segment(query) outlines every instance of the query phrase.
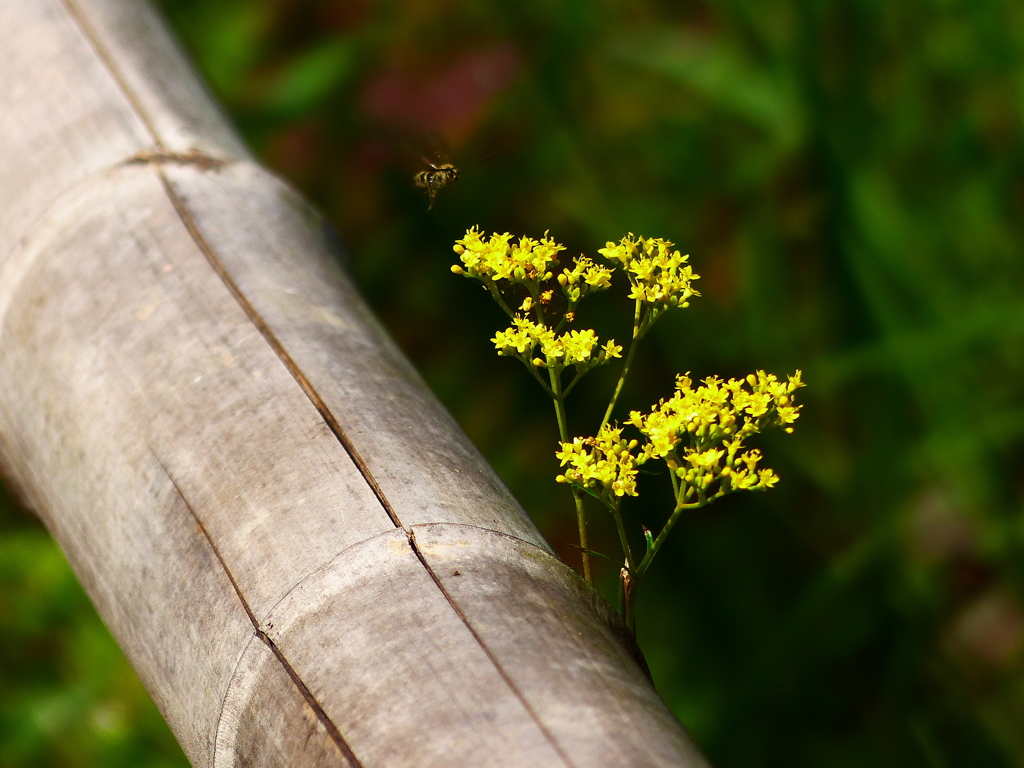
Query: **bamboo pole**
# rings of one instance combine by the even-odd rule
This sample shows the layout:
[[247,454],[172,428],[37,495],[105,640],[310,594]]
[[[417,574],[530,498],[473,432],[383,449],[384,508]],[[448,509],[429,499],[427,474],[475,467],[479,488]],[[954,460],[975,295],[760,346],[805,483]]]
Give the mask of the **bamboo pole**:
[[47,525],[195,766],[706,766],[641,669],[619,619],[549,548],[531,522],[372,317],[341,267],[331,228],[297,195],[255,163],[213,104],[150,6],[133,0],[0,0],[0,346],[0,469]]

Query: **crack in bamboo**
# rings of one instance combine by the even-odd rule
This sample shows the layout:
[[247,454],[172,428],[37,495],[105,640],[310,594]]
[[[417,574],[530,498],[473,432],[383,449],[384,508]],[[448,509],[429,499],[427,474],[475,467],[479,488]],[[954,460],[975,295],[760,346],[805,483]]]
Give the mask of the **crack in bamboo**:
[[410,547],[416,557],[466,628],[492,664],[499,675],[516,697],[534,723],[566,766],[576,768],[575,764],[543,722],[523,693],[515,683],[472,625],[468,618],[445,587],[436,573],[427,561],[416,541],[413,529],[405,529]]
[[275,643],[261,627],[233,574],[199,516],[170,472],[150,445],[149,450],[193,519],[201,533],[213,552],[253,627],[255,636],[265,644],[279,662],[340,751],[354,768],[362,768],[362,763],[356,756],[352,748],[344,738],[339,729]]

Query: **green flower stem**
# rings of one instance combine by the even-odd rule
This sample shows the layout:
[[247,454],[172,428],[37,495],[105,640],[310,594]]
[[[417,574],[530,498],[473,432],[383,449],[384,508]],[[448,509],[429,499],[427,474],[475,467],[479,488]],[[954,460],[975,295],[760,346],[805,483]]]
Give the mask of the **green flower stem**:
[[615,521],[624,556],[626,569],[631,572],[633,571],[634,562],[627,536],[622,516],[617,504],[608,504],[608,507],[612,514]]
[[603,418],[598,429],[597,434],[610,421],[612,413],[623,388],[625,380],[628,374],[642,335],[641,310],[642,304],[640,300],[636,300],[632,337],[629,349],[612,396]]
[[640,580],[635,575],[634,561],[620,510],[620,504],[605,500],[605,504],[614,518],[625,560],[624,567],[620,572],[618,591],[619,610],[631,632],[635,634],[635,595]]
[[[557,326],[553,329],[555,334],[561,334],[565,328],[568,324],[568,322],[563,315],[563,318],[559,322]],[[570,305],[565,312],[571,312],[575,311],[574,305]]]
[[[574,486],[570,486],[575,505],[584,577],[589,584],[593,584],[593,579],[587,537],[585,511],[579,489]],[[561,369],[548,368],[551,387],[551,392],[556,414],[560,438],[562,442],[570,442],[568,431],[564,402],[564,394],[561,387]]]
[[623,604],[623,618],[628,628],[635,634],[635,599],[640,583],[650,566],[655,556],[684,510],[705,506],[702,502],[688,504],[680,503],[676,505],[670,517],[637,567],[628,569],[631,581],[630,588],[626,589],[624,584],[620,583],[619,591],[620,600]]
[[652,545],[633,573],[636,581],[640,580],[645,574],[649,568],[653,559],[661,547],[684,510],[701,508],[719,496],[716,494],[710,498],[689,503],[677,503],[671,515],[655,539]]
[[570,486],[575,505],[581,551],[581,556],[585,580],[592,585],[593,581],[590,559],[590,552],[588,548],[586,526],[585,512],[583,506],[583,500],[578,489],[574,486]]
[[537,323],[543,326],[548,325],[542,303],[540,300],[540,287],[536,285],[528,283],[526,286],[533,303],[534,313]]
[[520,357],[519,359],[523,361],[526,367],[545,392],[553,398],[555,397],[548,383],[545,382],[536,369],[529,357],[524,358]]
[[660,549],[668,534],[679,518],[684,510],[698,506],[698,504],[677,504],[668,520],[661,530],[648,551],[635,571],[635,579],[640,580],[649,568],[654,557]]
[[577,311],[578,301],[567,301],[567,305],[560,320],[554,330],[555,334],[560,334],[569,323],[566,315],[573,314]]
[[509,317],[514,317],[515,315],[514,311],[510,308],[504,300],[496,284],[492,281],[484,281],[487,288],[496,302]]
[[674,498],[678,500],[680,491],[679,484],[679,480],[676,475],[676,470],[678,466],[675,461],[671,461],[668,465],[669,478]]
[[636,634],[635,606],[636,604],[635,598],[639,585],[639,578],[631,574],[626,574],[631,578],[628,590],[622,578],[620,578],[620,592],[623,596],[622,601],[624,605],[623,617],[627,627],[634,638]]
[[[548,368],[550,388],[544,387],[551,395],[555,408],[560,438],[563,443],[571,440],[569,435],[564,400],[569,390],[562,390],[561,369]],[[570,486],[575,506],[584,578],[589,584],[593,584],[593,579],[586,527],[586,519],[582,496],[578,488]],[[538,324],[546,324],[543,308],[539,298],[539,288],[528,284],[527,289],[534,302],[535,314]],[[577,375],[570,384],[570,388],[579,380]],[[537,377],[540,381],[539,374],[530,366]]]
[[563,390],[563,398],[567,396],[576,385],[580,379],[582,379],[584,375],[587,371],[583,371],[576,374],[567,387]]

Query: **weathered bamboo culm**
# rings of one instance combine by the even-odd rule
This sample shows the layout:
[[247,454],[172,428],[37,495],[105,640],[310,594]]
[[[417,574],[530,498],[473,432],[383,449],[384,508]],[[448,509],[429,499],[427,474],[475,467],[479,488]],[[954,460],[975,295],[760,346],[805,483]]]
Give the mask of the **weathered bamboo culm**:
[[524,513],[371,316],[338,263],[336,239],[322,219],[290,189],[255,163],[212,103],[151,7],[138,0],[0,0],[0,467],[13,488],[44,519],[195,766],[577,766],[706,766],[640,669],[610,608],[554,556]]

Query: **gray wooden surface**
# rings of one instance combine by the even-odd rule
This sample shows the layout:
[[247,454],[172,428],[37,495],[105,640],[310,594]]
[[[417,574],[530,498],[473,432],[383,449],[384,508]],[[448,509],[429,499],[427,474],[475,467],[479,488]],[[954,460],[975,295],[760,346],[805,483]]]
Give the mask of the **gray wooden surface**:
[[213,105],[150,6],[133,0],[0,0],[0,467],[17,492],[42,516],[195,766],[706,766],[646,678],[613,611],[552,554],[529,519],[381,329],[337,263],[336,235],[295,193],[256,164]]

